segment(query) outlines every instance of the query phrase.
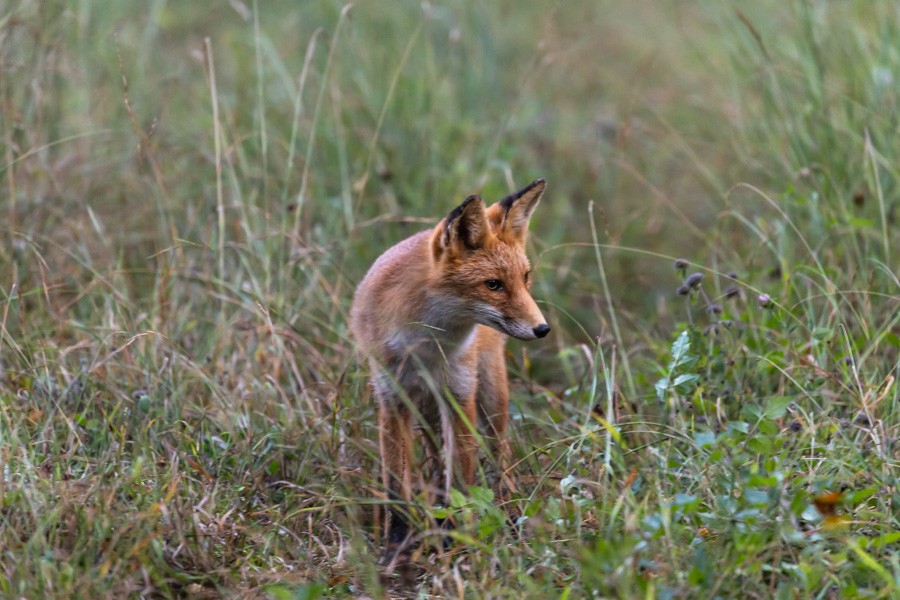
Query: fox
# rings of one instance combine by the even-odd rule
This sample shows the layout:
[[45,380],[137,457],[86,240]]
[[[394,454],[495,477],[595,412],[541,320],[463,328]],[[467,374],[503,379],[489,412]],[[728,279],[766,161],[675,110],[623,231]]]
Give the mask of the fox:
[[382,482],[389,498],[385,521],[387,536],[384,561],[409,559],[410,523],[400,505],[411,500],[414,418],[440,432],[440,436],[424,436],[442,468],[441,491],[447,501],[454,482],[465,490],[474,483],[479,430],[483,431],[504,483],[504,494],[515,488],[506,473],[509,450],[507,438],[509,387],[504,353],[508,337],[529,341],[546,337],[551,329],[531,294],[531,267],[524,250],[531,216],[545,191],[546,183],[543,177],[488,207],[479,195],[469,196],[434,227],[399,242],[376,260],[358,286],[351,308],[350,331],[370,369],[371,383],[377,403]]

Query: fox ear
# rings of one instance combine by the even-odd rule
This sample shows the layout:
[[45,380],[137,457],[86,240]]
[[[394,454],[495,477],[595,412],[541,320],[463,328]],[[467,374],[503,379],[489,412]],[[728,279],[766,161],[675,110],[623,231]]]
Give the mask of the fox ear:
[[484,245],[488,232],[488,227],[485,204],[480,197],[472,195],[468,197],[463,203],[452,211],[444,220],[441,238],[441,244],[444,249],[469,250],[480,248]]
[[545,179],[541,178],[536,180],[521,190],[499,201],[495,206],[499,209],[500,223],[500,230],[520,240],[524,240],[532,213],[537,206],[547,185]]

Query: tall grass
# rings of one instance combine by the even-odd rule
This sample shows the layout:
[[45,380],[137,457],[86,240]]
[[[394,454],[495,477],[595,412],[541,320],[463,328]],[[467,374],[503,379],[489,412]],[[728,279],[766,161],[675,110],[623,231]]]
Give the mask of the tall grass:
[[[10,0],[0,3],[0,546],[0,591],[7,597],[380,597],[887,597],[897,594],[897,373],[900,342],[895,215],[898,198],[898,10],[878,2],[654,3],[415,3],[342,5],[334,2],[118,3]],[[403,237],[433,224],[470,192],[496,199],[539,175],[549,179],[548,193],[531,228],[536,296],[553,324],[553,337],[531,344],[510,343],[516,506],[523,534],[512,535],[484,480],[445,508],[415,501],[423,547],[410,580],[385,576],[378,564],[381,490],[374,403],[346,330],[353,288],[377,255]],[[453,511],[461,525],[448,552],[427,517]],[[675,294],[693,272],[704,273],[702,284]]]

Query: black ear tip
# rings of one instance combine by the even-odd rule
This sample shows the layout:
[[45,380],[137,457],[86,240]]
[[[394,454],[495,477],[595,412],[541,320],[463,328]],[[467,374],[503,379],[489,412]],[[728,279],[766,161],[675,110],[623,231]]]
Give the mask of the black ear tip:
[[482,198],[478,195],[470,195],[451,213],[455,216],[459,216],[470,204],[484,203],[483,202]]
[[517,200],[534,189],[539,188],[538,192],[543,194],[543,190],[546,186],[546,181],[543,177],[535,180],[523,189],[502,199],[499,203],[507,212]]
[[522,192],[530,191],[536,188],[539,188],[539,190],[543,190],[546,186],[546,179],[542,177],[531,182]]
[[483,202],[480,196],[476,195],[470,195],[458,206],[451,211],[447,218],[446,222],[446,226],[449,227],[454,220],[459,217],[468,205],[474,201]]

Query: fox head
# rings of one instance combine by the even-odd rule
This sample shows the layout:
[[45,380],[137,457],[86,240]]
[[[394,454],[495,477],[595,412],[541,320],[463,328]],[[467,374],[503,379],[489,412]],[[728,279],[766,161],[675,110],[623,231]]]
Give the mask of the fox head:
[[545,337],[551,330],[531,295],[531,268],[525,253],[525,242],[530,218],[546,187],[545,179],[539,179],[488,208],[479,196],[470,196],[437,225],[432,240],[434,285],[455,315],[468,316],[477,322],[522,340],[530,340]]

